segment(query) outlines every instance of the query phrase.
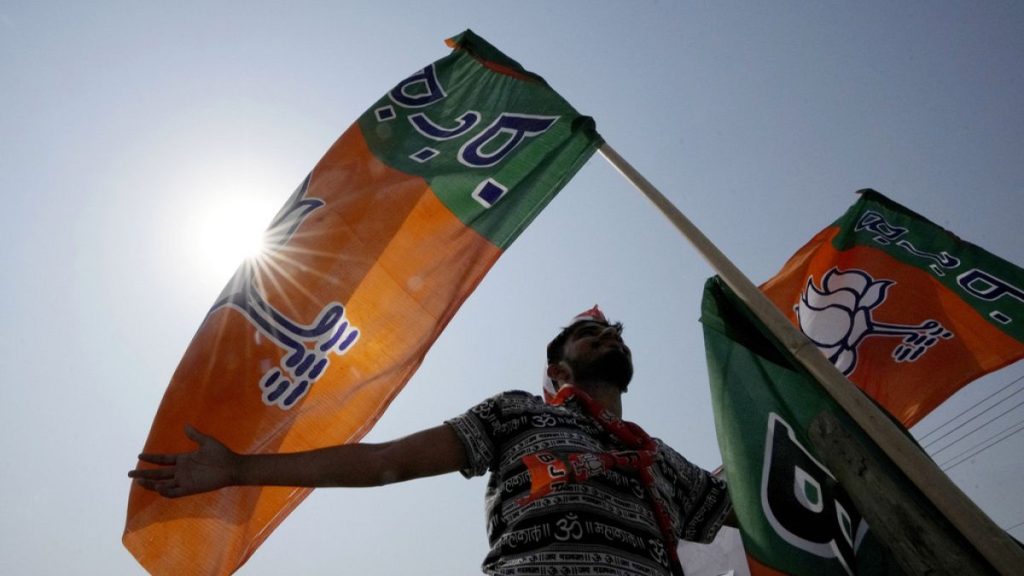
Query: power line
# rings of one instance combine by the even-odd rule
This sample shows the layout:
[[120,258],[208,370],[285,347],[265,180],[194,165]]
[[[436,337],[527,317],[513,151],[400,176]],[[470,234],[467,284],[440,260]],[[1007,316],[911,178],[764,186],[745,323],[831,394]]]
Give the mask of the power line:
[[[973,452],[970,452],[975,448],[988,441],[998,437],[999,434],[981,442],[940,464],[940,468],[944,471],[948,471],[1007,439],[1024,430],[1024,422],[1013,428],[1006,429],[1001,434],[1006,434],[987,445]],[[949,463],[967,453],[967,456],[951,464]]]
[[[1008,388],[1020,381],[1024,378],[1024,373],[1022,375],[1011,381],[1003,387],[980,400],[968,408],[954,415],[947,420],[919,438],[918,441],[923,442],[929,437],[957,419]],[[1015,394],[1021,390],[1019,390],[1006,398]]]
[[[1024,405],[1024,399],[1013,406],[985,422],[975,427],[955,440],[931,453],[932,457],[941,452],[944,451],[965,439],[970,435],[1019,407]],[[990,410],[986,410],[978,415],[966,421],[942,436],[943,437],[972,421],[978,416]],[[942,438],[941,437],[925,446],[930,446]]]
[[[994,446],[1011,437],[1024,429],[1024,423],[1013,428],[1006,429],[1002,432],[974,445],[973,446],[940,464],[940,468],[947,471],[967,461]],[[976,450],[974,450],[989,440],[992,442]],[[965,458],[957,459],[966,454]],[[955,463],[949,464],[955,460],[957,460]],[[1003,435],[1000,439],[999,435]]]

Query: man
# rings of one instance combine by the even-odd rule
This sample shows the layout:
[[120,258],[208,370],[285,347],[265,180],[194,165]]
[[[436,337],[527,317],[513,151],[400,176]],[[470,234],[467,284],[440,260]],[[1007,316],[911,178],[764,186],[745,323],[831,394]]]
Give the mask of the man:
[[487,574],[665,575],[682,573],[675,552],[677,538],[709,543],[723,522],[733,523],[725,483],[697,467],[634,424],[622,420],[621,398],[633,375],[631,352],[621,338],[622,325],[609,323],[597,306],[577,316],[549,345],[544,399],[518,390],[497,395],[437,427],[383,444],[350,444],[291,454],[242,455],[188,426],[185,433],[199,445],[196,451],[180,454],[141,454],[140,460],[162,466],[128,472],[142,486],[168,497],[179,497],[233,485],[341,486],[350,487],[375,486],[457,471],[468,477],[491,471],[486,497],[490,551],[482,566]]

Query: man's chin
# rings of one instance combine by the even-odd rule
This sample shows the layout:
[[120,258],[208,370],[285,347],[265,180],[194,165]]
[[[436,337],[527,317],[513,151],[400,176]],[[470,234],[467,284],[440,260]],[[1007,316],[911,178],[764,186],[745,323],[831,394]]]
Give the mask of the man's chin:
[[622,391],[626,390],[632,378],[633,370],[631,359],[621,348],[615,347],[609,349],[608,353],[604,354],[595,362],[594,367],[595,375],[602,379],[616,383]]

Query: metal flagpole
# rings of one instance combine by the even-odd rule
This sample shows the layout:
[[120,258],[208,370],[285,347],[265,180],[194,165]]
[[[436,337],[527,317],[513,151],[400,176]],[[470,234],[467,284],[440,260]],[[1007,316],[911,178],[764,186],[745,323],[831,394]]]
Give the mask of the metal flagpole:
[[1016,574],[1024,564],[1024,551],[959,489],[918,446],[913,443],[887,416],[841,374],[827,359],[735,265],[655,187],[605,142],[598,151],[631,183],[645,195],[694,246],[727,285],[765,325],[769,330],[822,386],[936,508],[991,565],[1003,574]]

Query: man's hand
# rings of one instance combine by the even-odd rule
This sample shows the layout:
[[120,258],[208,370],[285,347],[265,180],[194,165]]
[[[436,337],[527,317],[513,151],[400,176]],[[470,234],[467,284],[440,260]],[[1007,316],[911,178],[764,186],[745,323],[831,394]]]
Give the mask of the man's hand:
[[139,455],[139,460],[163,466],[159,468],[138,468],[127,473],[143,488],[155,491],[166,497],[175,498],[210,491],[230,485],[235,482],[240,456],[212,437],[202,434],[191,426],[186,426],[185,434],[199,446],[196,451],[177,454],[158,454],[144,453]]

